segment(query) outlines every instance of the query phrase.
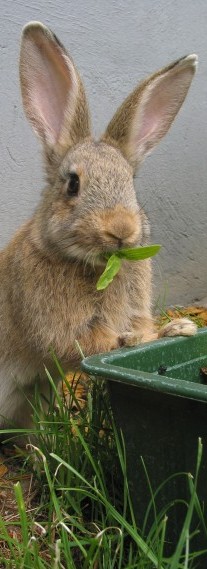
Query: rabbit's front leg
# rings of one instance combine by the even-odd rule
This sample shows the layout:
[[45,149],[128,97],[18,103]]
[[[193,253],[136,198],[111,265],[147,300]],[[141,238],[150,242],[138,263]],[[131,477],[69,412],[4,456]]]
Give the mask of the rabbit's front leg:
[[190,336],[196,334],[197,330],[196,324],[187,318],[177,318],[164,325],[159,331],[155,330],[153,319],[147,318],[141,318],[135,320],[132,327],[132,330],[123,335],[120,339],[120,345],[125,346],[134,346],[140,343],[149,342],[163,337],[184,336]]
[[123,334],[119,336],[119,345],[124,347],[125,346],[134,346],[138,344],[150,341],[157,339],[158,335],[155,329],[153,318],[149,315],[138,317],[134,318],[131,322],[131,326],[130,330]]
[[187,318],[175,318],[166,324],[159,330],[158,335],[159,338],[169,336],[169,337],[178,336],[190,336],[196,334],[197,330],[197,326],[194,322]]
[[109,326],[104,323],[97,322],[97,324],[95,320],[90,327],[84,335],[77,339],[80,346],[85,356],[91,355],[91,354],[110,351],[117,348],[121,345],[120,336]]

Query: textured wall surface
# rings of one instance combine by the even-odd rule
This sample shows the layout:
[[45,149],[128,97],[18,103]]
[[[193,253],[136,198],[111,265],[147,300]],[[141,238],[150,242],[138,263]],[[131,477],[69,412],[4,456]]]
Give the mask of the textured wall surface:
[[40,148],[23,115],[19,91],[18,68],[19,40],[22,26],[29,20],[39,20],[52,28],[71,53],[82,75],[91,105],[95,135],[101,133],[118,105],[140,79],[171,61],[188,53],[196,52],[199,57],[199,68],[187,98],[181,111],[167,136],[143,166],[136,180],[136,184],[140,202],[144,205],[152,224],[152,242],[160,242],[164,247],[154,262],[156,288],[154,295],[161,305],[165,302],[184,303],[207,296],[207,249],[206,242],[207,222],[207,30],[207,0],[173,0],[160,0],[156,2],[149,0],[50,0],[31,0],[27,3],[23,0],[1,0],[0,47],[0,245],[5,246],[14,231],[32,212],[38,200],[43,183]]

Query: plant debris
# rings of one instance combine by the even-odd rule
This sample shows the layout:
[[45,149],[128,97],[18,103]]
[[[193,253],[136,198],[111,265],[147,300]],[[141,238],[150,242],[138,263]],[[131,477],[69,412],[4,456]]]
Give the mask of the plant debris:
[[191,306],[185,307],[181,307],[177,306],[164,310],[163,309],[157,318],[158,327],[159,328],[170,321],[175,318],[181,318],[186,317],[193,321],[199,328],[207,326],[207,307],[193,306],[189,305]]

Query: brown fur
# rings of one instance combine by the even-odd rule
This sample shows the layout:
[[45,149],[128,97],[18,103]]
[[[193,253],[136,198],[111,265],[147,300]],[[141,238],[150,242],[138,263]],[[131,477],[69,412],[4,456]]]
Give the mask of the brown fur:
[[[96,290],[96,283],[104,267],[104,255],[121,247],[132,247],[147,244],[149,236],[149,224],[143,211],[137,202],[133,184],[133,171],[147,153],[167,131],[185,97],[195,69],[195,57],[185,58],[152,76],[138,87],[116,113],[100,142],[94,142],[91,135],[89,113],[82,83],[71,59],[56,37],[40,23],[32,23],[24,28],[20,60],[20,74],[23,102],[26,115],[42,141],[47,181],[40,204],[33,216],[16,234],[9,244],[0,254],[0,338],[0,412],[3,425],[14,419],[19,424],[29,424],[30,409],[25,397],[32,398],[37,375],[43,391],[47,395],[48,385],[45,373],[45,365],[51,368],[54,377],[59,375],[52,363],[50,348],[54,351],[66,370],[78,366],[80,358],[76,340],[80,345],[85,355],[110,350],[125,345],[132,345],[156,337],[151,310],[151,260],[130,263],[124,260],[119,273],[107,289],[101,292]],[[188,321],[180,321],[160,334],[194,333],[195,329]],[[72,197],[67,194],[71,171],[79,174],[80,186],[79,195]],[[164,101],[163,108],[159,104],[161,93]]]

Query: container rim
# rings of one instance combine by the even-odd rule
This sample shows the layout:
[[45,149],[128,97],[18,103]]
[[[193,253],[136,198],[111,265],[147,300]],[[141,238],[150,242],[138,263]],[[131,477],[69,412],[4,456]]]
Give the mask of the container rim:
[[[168,377],[167,375],[158,375],[154,373],[122,367],[113,363],[116,358],[121,353],[123,359],[130,354],[146,351],[158,350],[164,343],[172,345],[179,343],[181,345],[191,341],[197,336],[207,335],[207,327],[198,330],[196,336],[186,337],[181,337],[165,338],[146,343],[135,347],[117,349],[107,353],[98,354],[84,358],[81,364],[81,369],[90,375],[99,376],[111,381],[139,388],[160,392],[171,395],[197,400],[203,402],[207,402],[207,385],[200,384],[197,382],[192,382],[175,378]],[[206,354],[207,356],[207,347]]]

